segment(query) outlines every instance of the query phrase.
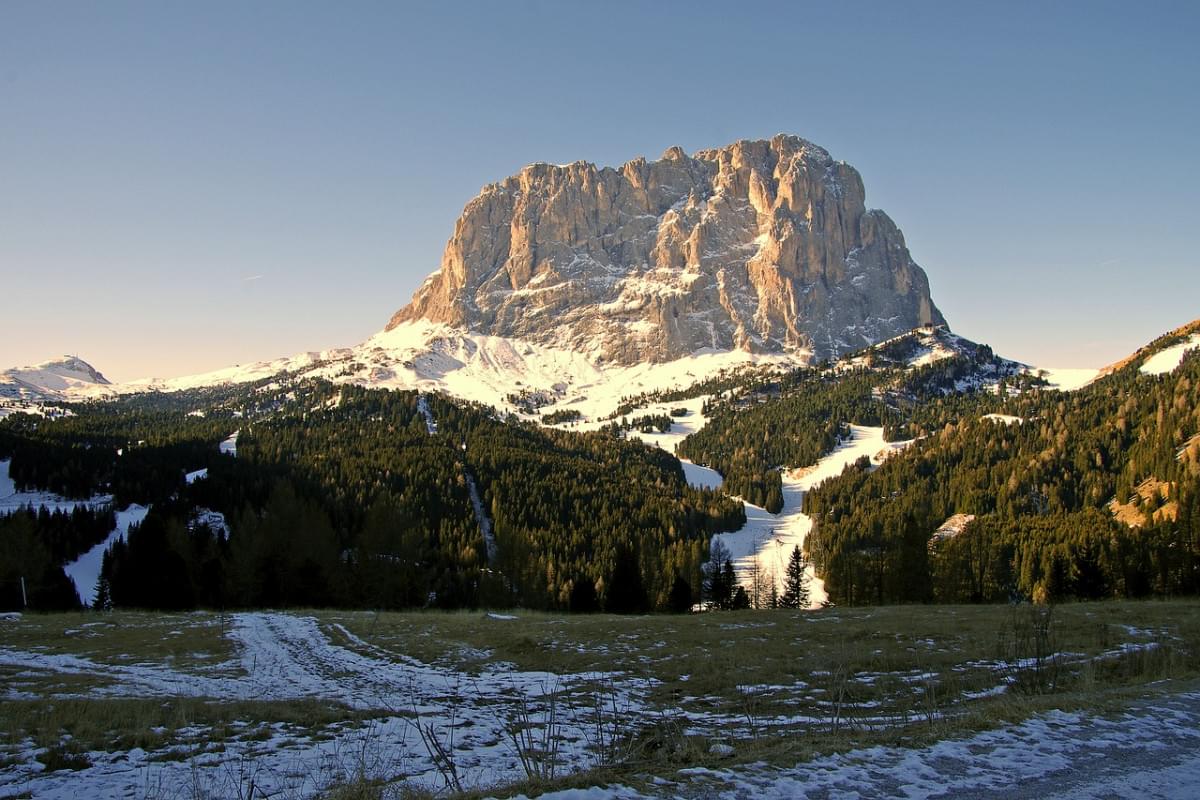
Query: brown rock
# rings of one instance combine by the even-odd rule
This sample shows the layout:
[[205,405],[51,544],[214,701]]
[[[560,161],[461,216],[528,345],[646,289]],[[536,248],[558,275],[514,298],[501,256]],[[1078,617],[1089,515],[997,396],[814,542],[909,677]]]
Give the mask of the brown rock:
[[810,351],[819,358],[836,356],[924,324],[946,322],[930,298],[926,275],[911,259],[900,231],[883,212],[865,209],[863,185],[857,171],[802,138],[780,135],[768,141],[743,141],[690,156],[674,146],[659,161],[633,160],[616,170],[579,162],[564,166],[534,164],[502,182],[488,186],[466,206],[445,249],[440,271],[432,274],[387,327],[422,318],[484,333],[521,338],[593,354],[599,360],[624,363],[673,360],[702,348],[741,349],[764,352]]

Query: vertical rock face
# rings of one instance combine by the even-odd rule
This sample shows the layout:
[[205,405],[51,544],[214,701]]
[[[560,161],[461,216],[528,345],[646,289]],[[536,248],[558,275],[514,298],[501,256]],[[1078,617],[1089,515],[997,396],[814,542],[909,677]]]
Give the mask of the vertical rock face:
[[502,182],[488,186],[466,206],[445,249],[440,270],[431,275],[387,327],[422,319],[588,353],[600,361],[624,364],[673,360],[704,348],[809,353],[818,358],[833,357],[927,323],[946,324],[930,296],[926,275],[910,256],[901,233],[884,212],[865,209],[863,184],[857,171],[804,139],[782,135],[767,141],[742,141],[689,156],[676,146],[655,162],[638,158],[615,170],[581,162],[563,166],[534,164]]

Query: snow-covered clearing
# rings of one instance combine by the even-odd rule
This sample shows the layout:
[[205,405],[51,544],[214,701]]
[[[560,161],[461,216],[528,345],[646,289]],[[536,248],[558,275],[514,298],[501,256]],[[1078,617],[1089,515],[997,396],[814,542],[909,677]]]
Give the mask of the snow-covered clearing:
[[[763,580],[773,579],[778,590],[782,592],[787,562],[795,545],[803,548],[804,540],[813,525],[811,518],[801,511],[804,494],[828,478],[840,475],[846,466],[866,455],[877,466],[890,454],[906,447],[910,442],[885,442],[882,429],[852,425],[849,438],[812,466],[786,471],[782,474],[783,506],[779,514],[772,514],[760,507],[745,502],[746,524],[736,532],[720,534],[712,538],[720,541],[729,549],[739,581],[750,592],[755,563]],[[674,418],[671,430],[666,433],[645,433],[632,429],[627,435],[673,453],[678,443],[708,424],[702,408],[711,397],[703,396],[682,401],[647,405],[631,411],[626,416],[631,419],[647,415],[669,415],[672,409],[686,408],[686,415]],[[697,488],[720,488],[723,482],[720,473],[713,469],[681,459],[686,481]],[[807,570],[812,607],[820,607],[827,599],[822,580],[816,577],[813,565],[809,564]],[[601,423],[589,422],[574,427],[583,430],[597,429]]]
[[131,526],[141,523],[149,511],[149,507],[133,504],[124,510],[116,512],[116,524],[113,530],[103,542],[94,546],[75,561],[64,566],[64,570],[74,583],[81,600],[90,607],[95,601],[97,584],[101,569],[104,552],[116,541],[125,539]]
[[991,413],[982,416],[981,419],[987,420],[1004,424],[1020,424],[1024,422],[1024,418],[1018,416],[995,413]]
[[1085,387],[1101,375],[1101,370],[1093,368],[1034,368],[1030,371],[1045,378],[1051,388],[1058,389],[1062,391],[1072,391]]
[[[908,442],[885,442],[882,428],[851,425],[851,437],[812,467],[790,470],[782,474],[784,508],[776,516],[759,507],[746,503],[747,524],[738,531],[715,536],[730,550],[740,583],[751,591],[750,581],[756,561],[760,575],[774,579],[777,588],[782,589],[786,565],[794,547],[803,547],[805,538],[812,528],[813,520],[801,511],[804,494],[827,479],[841,474],[845,467],[866,455],[877,466],[890,454],[907,446]],[[822,579],[817,578],[810,563],[807,568],[812,606],[816,608],[827,600]]]
[[96,508],[112,503],[112,495],[97,495],[84,500],[71,500],[52,493],[37,491],[18,491],[9,471],[11,460],[1,460],[0,465],[0,515],[9,514],[22,508],[31,507],[35,510],[43,506],[53,511],[62,511],[69,512],[78,506]]
[[1114,717],[1074,712],[1051,711],[1015,725],[914,749],[887,747],[863,748],[782,768],[759,763],[725,769],[689,768],[656,780],[653,793],[643,793],[626,786],[597,787],[541,794],[542,800],[619,800],[647,796],[686,798],[871,798],[889,797],[1054,800],[1082,800],[1137,797],[1146,800],[1190,800],[1200,794],[1200,693],[1192,692],[1140,701],[1131,710]]
[[424,419],[428,435],[435,435],[438,431],[436,422],[429,407],[427,397],[423,394],[418,396],[417,403],[418,411]]
[[707,467],[695,464],[685,459],[680,459],[686,480],[692,486],[696,488],[719,489],[723,484],[723,478],[717,470]]
[[1143,374],[1152,375],[1160,375],[1172,372],[1179,367],[1188,351],[1195,349],[1200,346],[1200,334],[1192,334],[1187,340],[1171,346],[1164,349],[1146,359],[1139,369]]
[[659,447],[667,452],[674,453],[677,445],[690,435],[702,429],[707,423],[707,418],[703,412],[703,406],[711,397],[707,395],[670,403],[656,403],[639,408],[627,415],[631,419],[637,417],[649,415],[655,416],[670,415],[672,410],[683,409],[687,412],[684,416],[678,417],[672,416],[672,425],[670,431],[663,433],[655,432],[645,433],[639,430],[632,430],[627,434],[631,438],[636,438]]
[[495,565],[498,555],[498,545],[495,537],[491,518],[485,508],[475,480],[471,473],[465,473],[466,483],[473,509],[481,535],[484,541],[489,565]]
[[219,443],[218,448],[220,453],[230,455],[236,458],[237,454],[237,444],[240,431],[236,431],[226,439]]

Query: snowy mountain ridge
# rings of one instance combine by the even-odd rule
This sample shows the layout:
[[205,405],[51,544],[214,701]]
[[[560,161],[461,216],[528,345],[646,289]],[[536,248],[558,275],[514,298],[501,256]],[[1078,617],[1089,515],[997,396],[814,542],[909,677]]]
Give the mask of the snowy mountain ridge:
[[115,394],[115,387],[94,367],[76,356],[65,355],[60,358],[32,366],[8,369],[0,374],[0,399],[32,401],[47,401],[106,397]]
[[[352,347],[315,351],[171,379],[150,378],[114,385],[88,363],[74,356],[0,373],[0,407],[37,412],[37,404],[91,400],[144,392],[169,392],[273,379],[283,381],[316,378],[371,387],[436,391],[510,411],[518,406],[509,398],[523,392],[540,394],[546,407],[572,408],[594,420],[611,413],[623,398],[662,389],[685,387],[725,372],[766,368],[786,370],[811,363],[805,353],[763,353],[705,348],[669,362],[625,365],[597,362],[587,354],[513,338],[471,332],[446,324],[418,320],[397,324]],[[985,348],[940,326],[927,324],[841,358],[835,365],[841,369],[868,367],[917,369],[957,356],[976,356]],[[1132,362],[1144,366],[1144,371],[1170,369],[1198,345],[1199,320],[1174,330],[1106,369],[1044,369],[1005,359],[996,359],[1005,374],[1027,372],[1045,377],[1052,389],[1073,390]]]
[[667,363],[622,365],[598,363],[584,353],[542,345],[520,339],[475,333],[445,324],[415,321],[394,326],[353,347],[314,352],[168,380],[141,380],[118,386],[119,392],[172,391],[274,378],[316,378],[377,388],[435,391],[505,409],[515,408],[509,397],[524,391],[541,393],[550,405],[575,408],[588,417],[609,413],[624,396],[695,383],[723,371],[764,365],[786,370],[807,362],[795,354],[768,354],[704,349]]

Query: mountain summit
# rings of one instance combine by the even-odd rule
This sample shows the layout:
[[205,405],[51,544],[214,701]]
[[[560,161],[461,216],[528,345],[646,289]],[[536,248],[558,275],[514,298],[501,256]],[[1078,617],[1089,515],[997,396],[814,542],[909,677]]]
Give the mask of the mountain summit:
[[0,399],[12,399],[34,401],[57,400],[87,396],[104,396],[112,393],[112,384],[98,371],[85,361],[75,356],[65,355],[58,359],[37,365],[0,371]]
[[673,146],[657,162],[638,158],[616,169],[579,161],[568,165],[532,164],[506,180],[487,186],[466,206],[445,249],[441,265],[388,324],[388,329],[421,320],[583,353],[599,362],[627,364],[671,361],[705,349],[836,357],[925,324],[946,324],[930,296],[926,275],[910,256],[900,230],[883,211],[865,209],[863,184],[856,170],[805,139],[780,134],[768,141],[743,141],[689,155]]

